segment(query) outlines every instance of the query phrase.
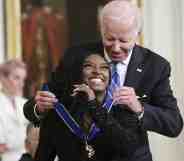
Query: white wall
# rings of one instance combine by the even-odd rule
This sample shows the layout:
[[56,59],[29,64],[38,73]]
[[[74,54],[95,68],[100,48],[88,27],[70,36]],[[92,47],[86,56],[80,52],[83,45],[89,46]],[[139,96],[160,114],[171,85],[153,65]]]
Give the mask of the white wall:
[[[144,6],[143,10],[144,20],[144,30],[143,28],[144,36],[144,40],[145,46],[155,51],[170,61],[172,68],[171,82],[175,94],[179,103],[180,109],[184,114],[184,71],[184,31],[183,33],[184,27],[184,4],[183,0],[144,0]],[[183,161],[184,159],[183,151],[184,147],[184,132],[177,138],[168,138],[154,133],[150,133],[150,139],[151,147],[153,154],[154,161]]]
[[3,4],[3,0],[0,0],[0,63],[2,63],[4,61],[5,49],[4,43],[5,45],[4,41],[5,43],[4,36],[5,32],[4,31],[4,19],[3,12],[4,14],[3,7],[4,9]]

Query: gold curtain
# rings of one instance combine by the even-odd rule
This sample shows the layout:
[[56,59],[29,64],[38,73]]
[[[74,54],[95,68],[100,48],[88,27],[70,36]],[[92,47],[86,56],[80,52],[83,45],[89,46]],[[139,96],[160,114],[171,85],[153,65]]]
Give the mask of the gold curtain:
[[21,57],[21,19],[20,4],[20,0],[7,0],[5,1],[6,15],[6,59],[22,58]]
[[[137,1],[137,4],[141,11],[141,12],[143,12],[143,2],[144,0],[136,0]],[[140,45],[144,45],[144,36],[143,33],[141,32],[140,36],[139,36],[139,43],[140,43]],[[143,14],[143,13],[142,13]]]
[[[20,0],[7,0],[5,1],[6,13],[6,58],[8,59],[21,58],[22,56],[21,36],[21,4]],[[133,0],[141,9],[142,11],[143,5],[143,0]],[[144,38],[143,34],[141,34],[139,40],[139,42],[142,46],[144,43]]]

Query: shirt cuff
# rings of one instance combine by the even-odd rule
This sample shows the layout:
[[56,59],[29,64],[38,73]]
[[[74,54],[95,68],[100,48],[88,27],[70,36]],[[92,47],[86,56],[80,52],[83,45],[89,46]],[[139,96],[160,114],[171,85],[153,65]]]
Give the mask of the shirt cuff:
[[140,120],[143,118],[144,114],[144,108],[143,111],[139,112],[136,113],[136,115],[139,121]]
[[37,104],[35,104],[33,108],[35,117],[40,120],[42,116],[37,112],[36,107],[37,109]]

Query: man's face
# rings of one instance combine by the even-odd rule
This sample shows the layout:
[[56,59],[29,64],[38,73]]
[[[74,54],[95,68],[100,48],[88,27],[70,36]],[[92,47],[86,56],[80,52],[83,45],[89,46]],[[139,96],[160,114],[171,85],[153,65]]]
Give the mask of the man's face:
[[103,26],[102,24],[103,30],[102,28],[103,34],[102,33],[103,42],[104,46],[107,53],[111,59],[112,61],[116,61],[117,62],[125,60],[128,56],[130,50],[132,49],[136,42],[138,33],[137,33],[134,25],[130,24],[124,24],[119,21],[109,19],[109,20],[104,21]]
[[95,54],[93,55],[89,55],[91,56],[87,57],[83,65],[83,81],[92,89],[97,92],[97,91],[104,92],[109,82],[109,76],[110,78],[109,71],[109,67],[107,63],[102,56],[100,56]]

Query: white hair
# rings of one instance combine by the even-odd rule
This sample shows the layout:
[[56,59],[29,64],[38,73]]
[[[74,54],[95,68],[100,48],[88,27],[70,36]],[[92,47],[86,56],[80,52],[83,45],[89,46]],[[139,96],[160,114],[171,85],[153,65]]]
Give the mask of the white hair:
[[139,8],[136,5],[129,1],[125,0],[113,0],[105,5],[101,10],[99,14],[99,21],[102,35],[104,34],[103,29],[104,21],[105,23],[106,19],[110,19],[117,22],[121,22],[122,24],[133,23],[131,24],[135,26],[136,33],[140,33],[142,29],[142,23],[143,25],[141,13]]

